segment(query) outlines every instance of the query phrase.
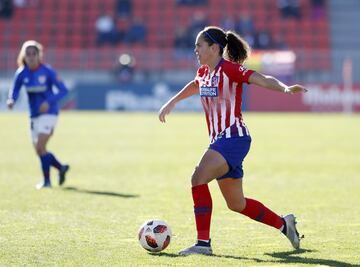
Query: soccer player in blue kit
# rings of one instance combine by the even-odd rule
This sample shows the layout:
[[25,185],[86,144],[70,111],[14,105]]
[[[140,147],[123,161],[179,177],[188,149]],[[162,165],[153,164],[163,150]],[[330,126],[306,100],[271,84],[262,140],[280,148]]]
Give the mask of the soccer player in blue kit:
[[[32,139],[36,152],[40,159],[43,176],[43,181],[36,185],[36,189],[51,188],[50,173],[50,167],[55,167],[59,172],[59,186],[63,185],[67,173],[69,169],[69,165],[61,164],[53,154],[46,149],[47,144],[54,131],[58,118],[59,110],[58,105],[58,101],[68,93],[68,90],[64,84],[58,77],[55,71],[50,66],[42,64],[43,48],[41,44],[33,40],[24,42],[17,58],[18,68],[15,74],[14,85],[9,91],[7,103],[8,108],[12,109],[19,96],[20,90],[24,84],[28,97],[30,113]],[[53,90],[53,84],[57,87],[57,94]]]

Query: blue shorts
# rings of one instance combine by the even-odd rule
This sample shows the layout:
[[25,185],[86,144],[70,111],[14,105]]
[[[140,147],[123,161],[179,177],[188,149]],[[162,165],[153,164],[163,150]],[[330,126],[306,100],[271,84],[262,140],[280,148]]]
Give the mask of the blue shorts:
[[251,142],[251,136],[244,136],[240,137],[224,138],[224,137],[217,139],[214,143],[210,144],[209,148],[218,152],[222,155],[227,162],[229,167],[229,171],[224,175],[216,179],[219,180],[225,178],[242,178],[244,174],[242,166],[242,162],[249,151]]

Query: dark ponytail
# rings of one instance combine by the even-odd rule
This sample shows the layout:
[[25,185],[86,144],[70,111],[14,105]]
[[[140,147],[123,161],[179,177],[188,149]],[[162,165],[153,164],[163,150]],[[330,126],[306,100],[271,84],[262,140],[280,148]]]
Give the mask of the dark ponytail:
[[219,45],[220,49],[220,56],[224,56],[227,60],[241,64],[246,60],[250,53],[250,48],[247,42],[241,37],[236,33],[232,31],[228,31],[226,32],[222,29],[218,27],[214,26],[210,26],[205,28],[202,32],[202,36],[209,45],[213,45],[215,43]]
[[241,37],[236,33],[232,31],[227,31],[226,33],[227,45],[225,49],[225,57],[227,57],[229,61],[235,62],[241,64],[245,63],[244,62],[248,57],[250,53],[250,47],[248,43]]

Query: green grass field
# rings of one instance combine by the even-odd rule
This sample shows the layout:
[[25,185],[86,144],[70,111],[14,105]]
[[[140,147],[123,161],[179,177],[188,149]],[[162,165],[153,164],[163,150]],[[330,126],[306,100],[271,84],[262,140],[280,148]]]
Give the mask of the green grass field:
[[[299,231],[306,236],[299,251],[293,251],[287,239],[275,230],[228,210],[215,181],[210,186],[214,203],[212,229],[212,237],[214,256],[198,256],[180,257],[177,252],[196,241],[190,185],[190,176],[208,142],[203,113],[175,113],[169,116],[167,124],[160,124],[155,113],[63,113],[54,137],[49,144],[49,150],[72,166],[64,188],[57,187],[57,172],[52,172],[53,190],[35,191],[35,184],[41,180],[39,163],[32,148],[29,136],[27,115],[23,113],[1,113],[0,120],[0,266],[285,266],[360,266],[360,115],[326,114],[278,114],[246,113],[244,116],[253,138],[252,148],[244,164],[245,170],[244,186],[246,195],[259,200],[280,214],[296,213]],[[139,246],[136,235],[139,227],[146,219],[159,218],[168,222],[174,232],[171,244],[163,253],[150,254]]]

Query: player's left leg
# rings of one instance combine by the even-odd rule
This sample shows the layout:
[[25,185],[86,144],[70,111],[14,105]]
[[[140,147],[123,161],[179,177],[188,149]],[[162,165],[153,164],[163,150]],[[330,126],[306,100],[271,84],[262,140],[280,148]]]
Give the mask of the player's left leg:
[[38,118],[34,124],[34,128],[32,130],[34,147],[40,159],[44,176],[44,181],[43,185],[39,184],[38,186],[39,188],[51,186],[50,177],[50,167],[52,166],[56,168],[59,172],[59,185],[62,185],[64,183],[66,174],[69,169],[69,165],[65,165],[61,164],[59,160],[55,157],[53,153],[47,151],[47,145],[50,138],[53,134],[55,127],[57,123],[57,115],[52,115],[46,114],[38,117]]
[[226,201],[228,208],[233,211],[240,213],[247,216],[252,219],[265,224],[273,227],[283,232],[288,238],[291,242],[294,248],[298,249],[300,244],[299,235],[296,230],[295,223],[296,225],[295,219],[293,215],[288,215],[283,218],[278,215],[263,204],[256,200],[249,198],[245,198],[243,192],[242,179],[225,178],[225,179],[218,180],[218,184],[223,195]]

